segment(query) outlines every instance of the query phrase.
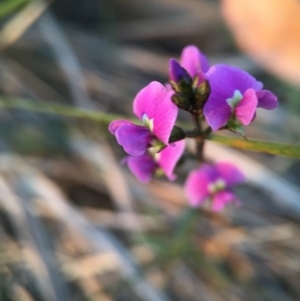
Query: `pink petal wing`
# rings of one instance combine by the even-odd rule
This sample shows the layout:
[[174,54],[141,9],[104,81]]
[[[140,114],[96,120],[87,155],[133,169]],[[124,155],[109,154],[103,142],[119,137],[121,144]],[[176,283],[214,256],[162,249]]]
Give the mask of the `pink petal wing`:
[[162,150],[159,154],[159,158],[158,163],[159,165],[163,170],[166,175],[169,179],[170,181],[175,180],[176,176],[173,173],[175,167],[177,163],[182,155],[184,151],[185,145],[185,140],[181,140],[171,144]]
[[167,145],[173,127],[177,118],[178,110],[177,106],[171,101],[171,97],[174,93],[173,91],[169,91],[161,84],[157,82],[152,82],[140,91],[137,95],[134,100],[133,109],[135,114],[141,119],[145,113],[149,120],[153,119],[153,134],[160,140]]
[[222,191],[218,193],[213,197],[212,210],[218,212],[222,210],[225,206],[227,204],[231,202],[235,202],[236,201],[236,197],[235,196],[232,192],[226,191]]
[[216,168],[220,177],[221,178],[225,181],[227,186],[229,187],[234,185],[237,184],[241,183],[245,181],[245,177],[243,173],[234,165],[230,163],[225,162],[221,162],[221,163],[216,164]]
[[235,115],[240,122],[244,125],[249,125],[253,119],[256,109],[258,102],[258,101],[255,90],[253,89],[247,89],[244,94],[243,97],[236,107],[235,110]]
[[190,172],[185,183],[184,190],[188,200],[191,206],[195,207],[199,205],[204,202],[209,195],[208,187],[210,182],[210,180],[209,176],[202,167],[200,169]]

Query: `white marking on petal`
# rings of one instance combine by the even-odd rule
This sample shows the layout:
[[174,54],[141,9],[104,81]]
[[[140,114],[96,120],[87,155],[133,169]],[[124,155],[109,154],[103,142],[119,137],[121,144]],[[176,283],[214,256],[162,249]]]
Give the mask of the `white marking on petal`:
[[222,178],[218,178],[215,182],[209,183],[208,188],[208,190],[210,194],[214,194],[225,189],[226,187],[226,183]]
[[161,156],[161,153],[155,153],[153,156],[154,160],[157,162],[158,162]]
[[226,99],[227,104],[233,109],[237,106],[240,101],[242,100],[243,96],[239,90],[235,90],[233,95],[232,98],[230,98]]
[[154,124],[154,120],[153,118],[151,119],[150,120],[146,114],[145,112],[142,116],[142,121],[145,126],[152,132],[153,132]]

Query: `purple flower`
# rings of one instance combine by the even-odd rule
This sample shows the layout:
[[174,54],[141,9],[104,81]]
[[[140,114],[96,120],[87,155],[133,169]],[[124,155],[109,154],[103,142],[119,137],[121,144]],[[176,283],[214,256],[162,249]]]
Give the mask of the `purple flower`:
[[208,99],[204,106],[203,113],[208,124],[212,127],[213,131],[217,130],[221,127],[227,125],[231,127],[243,125],[249,125],[255,117],[257,107],[260,107],[269,110],[276,108],[278,104],[276,96],[271,92],[267,90],[262,90],[263,85],[252,76],[246,72],[236,67],[221,64],[211,67],[206,74],[210,87],[211,91]]
[[127,164],[132,173],[142,182],[146,183],[150,181],[154,175],[163,172],[167,176],[169,180],[173,181],[176,177],[173,173],[174,169],[184,150],[185,145],[185,141],[181,140],[170,144],[166,147],[160,152],[153,155],[147,153],[141,156],[137,157],[133,156],[129,156],[122,161]]
[[178,83],[181,78],[188,79],[188,75],[193,80],[197,75],[198,81],[197,85],[201,84],[205,78],[205,74],[209,68],[209,63],[207,59],[200,51],[195,45],[189,45],[191,46],[186,46],[183,50],[181,54],[180,65],[175,59],[171,59],[169,63],[169,75],[171,80]]
[[220,212],[227,203],[232,202],[239,204],[239,202],[235,196],[231,191],[231,187],[244,181],[245,179],[243,174],[233,165],[229,163],[219,163],[213,166],[206,164],[202,165],[199,169],[191,172],[188,177],[185,184],[185,192],[191,206],[195,207],[202,204],[205,200],[212,200],[212,210]]
[[124,150],[129,154],[133,156],[141,156],[145,154],[148,147],[156,146],[158,150],[167,145],[171,132],[176,120],[178,112],[178,108],[172,103],[171,98],[173,91],[168,91],[164,86],[157,82],[152,82],[141,90],[134,99],[133,107],[133,111],[138,118],[143,122],[143,126],[137,125],[127,120],[116,120],[110,123],[109,127],[109,131],[116,136],[118,143],[123,146]]

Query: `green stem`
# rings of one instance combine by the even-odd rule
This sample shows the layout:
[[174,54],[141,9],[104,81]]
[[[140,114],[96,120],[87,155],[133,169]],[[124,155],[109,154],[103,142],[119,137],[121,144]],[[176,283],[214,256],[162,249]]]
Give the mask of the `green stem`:
[[194,130],[190,130],[192,131],[184,131],[186,137],[189,138],[195,138],[199,136],[200,135],[202,134],[200,134],[196,131]]
[[212,129],[210,126],[206,128],[203,133],[205,138],[207,138],[211,135],[212,131]]
[[194,232],[194,229],[198,219],[199,213],[198,215],[198,210],[194,208],[188,207],[182,214],[178,223],[175,228],[170,240],[166,246],[159,255],[160,259],[164,261],[176,258],[182,256],[185,252],[191,245],[191,236]]
[[53,114],[59,116],[79,118],[87,119],[108,124],[112,121],[118,119],[124,119],[124,116],[97,111],[94,111],[87,109],[73,107],[69,105],[65,105],[52,102],[35,101],[26,99],[12,98],[0,98],[0,108],[15,109],[25,110],[40,113]]
[[[7,109],[14,109],[25,110],[40,113],[53,114],[58,116],[78,118],[92,120],[107,125],[112,121],[118,119],[123,119],[125,118],[130,120],[130,118],[119,115],[96,111],[72,107],[73,106],[59,104],[51,102],[35,101],[26,99],[2,97],[0,100],[0,108]],[[209,140],[214,141],[233,147],[250,151],[263,152],[268,154],[279,155],[294,158],[300,158],[300,145],[279,142],[265,141],[250,139],[246,140],[233,137],[223,136],[214,134],[208,135],[212,130],[208,128],[203,133],[204,137]],[[185,133],[188,133],[187,137],[196,138],[200,133],[194,130]],[[185,124],[178,124],[183,128],[188,126]],[[137,123],[137,119],[132,120]]]
[[196,155],[198,159],[199,162],[204,162],[203,149],[204,151],[204,136],[202,131],[202,127],[200,117],[201,116],[197,115],[191,114],[195,127],[195,133],[198,133],[198,135],[194,137],[196,144]]
[[188,207],[183,213],[173,236],[175,241],[179,240],[185,240],[186,238],[193,229],[198,217],[198,210],[194,208],[190,207]]

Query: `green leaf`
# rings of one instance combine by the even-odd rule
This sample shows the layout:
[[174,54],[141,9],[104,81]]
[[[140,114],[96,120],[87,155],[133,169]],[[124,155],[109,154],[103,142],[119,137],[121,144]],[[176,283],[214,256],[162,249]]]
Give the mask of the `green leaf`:
[[[53,114],[59,116],[78,118],[81,118],[95,121],[107,125],[113,120],[120,119],[124,119],[124,116],[97,111],[87,110],[89,109],[76,108],[68,105],[64,105],[50,102],[36,101],[24,99],[2,97],[0,100],[0,108],[17,109],[25,110],[42,113]],[[233,147],[246,150],[266,153],[268,154],[279,155],[294,158],[300,158],[300,145],[278,142],[273,142],[250,139],[246,140],[233,137],[223,136],[214,134],[207,139],[214,141]],[[140,123],[136,118],[133,122]],[[181,124],[182,127],[188,125]]]
[[8,0],[0,2],[0,17],[4,17],[5,16],[12,13],[23,6],[29,2],[33,1],[31,0]]
[[15,109],[25,110],[35,112],[41,113],[52,114],[59,116],[80,118],[87,119],[103,123],[108,125],[112,120],[119,119],[124,119],[124,116],[117,115],[99,111],[93,111],[88,109],[80,108],[73,107],[69,105],[65,105],[52,102],[37,101],[19,98],[14,98],[2,97],[0,100],[0,108]]
[[218,135],[212,135],[207,139],[214,141],[219,142],[226,145],[237,148],[251,151],[260,152],[268,154],[285,156],[292,158],[300,158],[300,145],[284,143],[277,142],[273,142],[251,139],[246,140],[244,139],[238,139],[233,137],[229,137]]

